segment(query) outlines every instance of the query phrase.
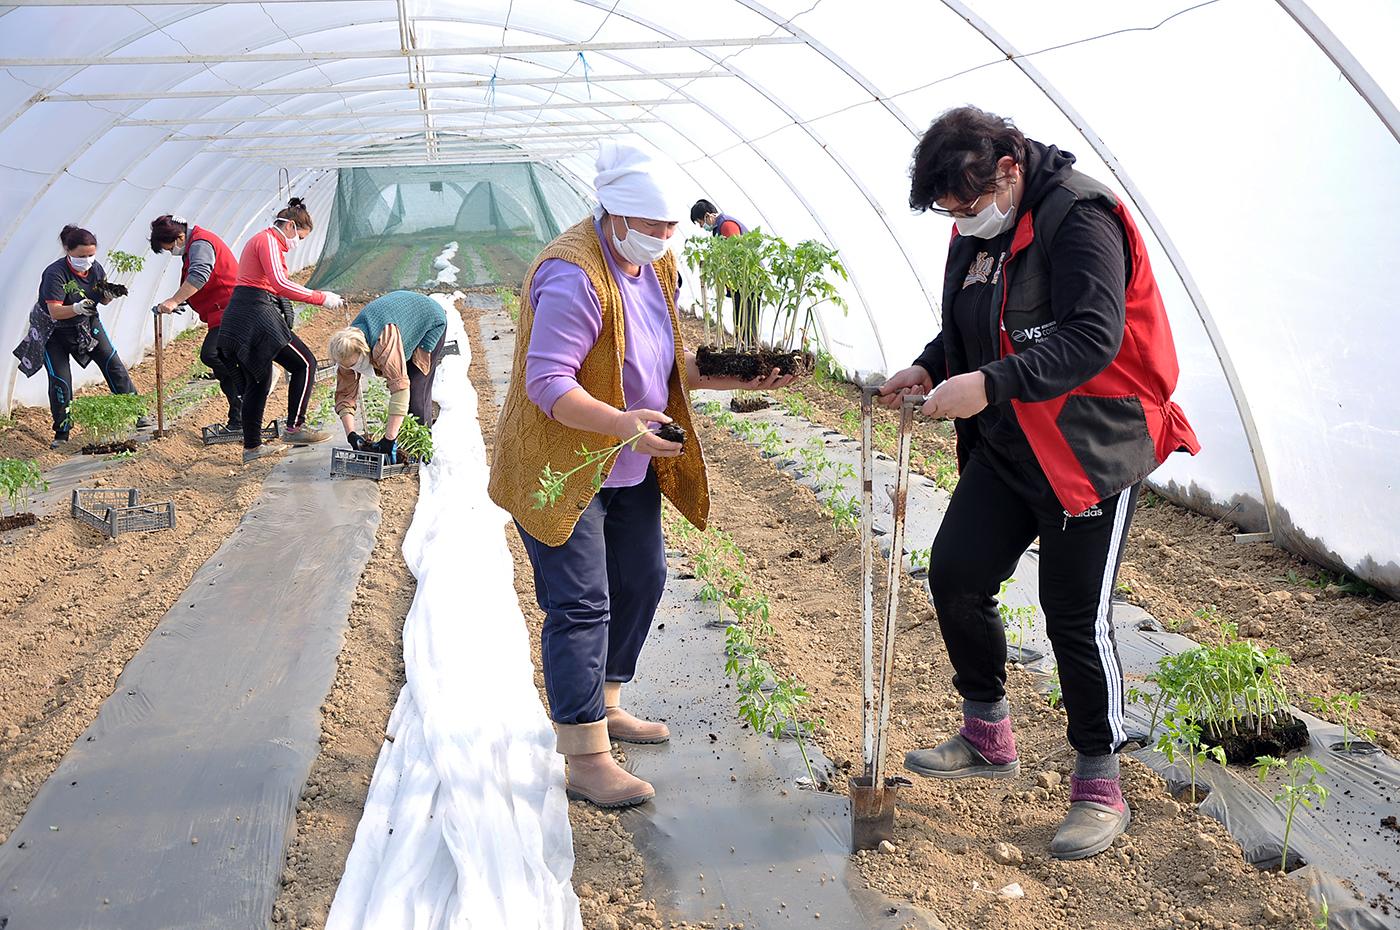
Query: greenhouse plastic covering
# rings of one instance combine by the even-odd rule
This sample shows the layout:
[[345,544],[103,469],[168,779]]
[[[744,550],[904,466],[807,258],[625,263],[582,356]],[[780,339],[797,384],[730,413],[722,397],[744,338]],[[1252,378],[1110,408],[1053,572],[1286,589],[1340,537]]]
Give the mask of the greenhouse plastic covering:
[[[291,192],[306,196],[319,226],[296,263],[317,258],[343,176],[357,168],[534,164],[535,172],[586,190],[600,138],[648,143],[723,210],[792,241],[814,237],[838,247],[851,276],[842,286],[850,311],[823,313],[831,350],[846,368],[867,374],[902,369],[935,332],[949,222],[907,209],[909,155],[920,132],[942,109],[970,102],[1014,118],[1029,135],[1076,153],[1081,169],[1123,193],[1147,237],[1183,363],[1178,398],[1205,445],[1199,457],[1175,456],[1155,477],[1168,494],[1400,594],[1400,368],[1390,361],[1395,298],[1387,276],[1400,242],[1393,220],[1400,206],[1400,65],[1390,49],[1400,21],[1394,0],[1065,0],[949,0],[914,4],[880,0],[719,0],[693,4],[613,0],[347,0],[99,5],[90,0],[21,0],[0,12],[0,337],[18,343],[42,268],[59,256],[56,233],[68,221],[94,229],[104,250],[146,251],[146,224],[158,213],[182,213],[240,246]],[[177,262],[153,256],[130,282],[133,296],[102,311],[123,357],[132,362],[151,341],[148,307],[174,290]],[[7,351],[0,366],[0,403],[43,403],[44,378],[20,378]]]

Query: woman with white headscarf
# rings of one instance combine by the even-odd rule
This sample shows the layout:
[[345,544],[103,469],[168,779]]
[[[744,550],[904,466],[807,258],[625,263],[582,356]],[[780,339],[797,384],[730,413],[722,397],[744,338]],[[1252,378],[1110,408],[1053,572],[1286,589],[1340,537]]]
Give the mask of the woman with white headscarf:
[[[514,517],[534,570],[537,601],[546,614],[542,637],[543,670],[559,752],[567,757],[569,796],[609,808],[639,804],[655,796],[651,785],[623,770],[610,754],[610,740],[656,744],[670,739],[666,724],[636,718],[620,706],[620,685],[632,679],[666,579],[666,561],[660,514],[663,493],[696,527],[705,527],[709,501],[702,450],[691,429],[690,388],[773,388],[791,381],[777,372],[752,382],[700,377],[693,356],[682,344],[675,302],[679,283],[676,260],[667,243],[689,207],[675,196],[683,190],[648,153],[626,145],[604,143],[595,184],[601,206],[544,248],[525,278],[512,377],[498,425],[489,488],[492,499]],[[535,505],[542,469],[567,472],[579,465],[578,449],[604,450],[628,439],[631,443],[604,463],[597,483],[594,468],[582,468],[566,480],[562,495],[550,506]],[[681,442],[664,440],[655,429],[672,422],[686,432]]]

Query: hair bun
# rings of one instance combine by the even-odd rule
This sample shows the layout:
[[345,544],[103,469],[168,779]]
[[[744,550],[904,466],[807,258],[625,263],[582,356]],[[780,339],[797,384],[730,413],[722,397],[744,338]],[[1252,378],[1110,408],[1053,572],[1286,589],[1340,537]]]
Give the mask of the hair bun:
[[291,208],[305,207],[305,202],[303,198],[297,197],[291,197],[288,202],[288,207]]

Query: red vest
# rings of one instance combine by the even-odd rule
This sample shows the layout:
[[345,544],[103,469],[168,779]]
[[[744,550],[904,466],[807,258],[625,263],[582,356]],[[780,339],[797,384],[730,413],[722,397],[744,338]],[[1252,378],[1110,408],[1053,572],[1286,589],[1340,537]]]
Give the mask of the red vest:
[[236,282],[239,268],[237,259],[227,245],[216,235],[198,226],[193,226],[188,236],[182,260],[182,281],[187,277],[189,269],[189,245],[195,241],[206,241],[213,247],[215,254],[215,263],[209,279],[203,287],[190,297],[187,302],[210,329],[220,326],[223,312],[228,303]]
[[[1126,286],[1126,319],[1122,345],[1116,358],[1098,375],[1066,394],[1043,402],[1011,401],[1017,420],[1059,500],[1068,514],[1075,515],[1149,474],[1174,451],[1199,452],[1200,444],[1181,410],[1171,399],[1178,377],[1177,358],[1164,304],[1151,269],[1145,244],[1129,212],[1107,188],[1077,173],[1064,187],[1081,199],[1098,197],[1108,202],[1124,229],[1130,251],[1132,275]],[[1048,311],[1048,274],[1036,274],[1039,255],[1028,254],[1039,226],[1030,212],[1020,218],[1003,271],[1000,337],[1003,355],[1015,354],[1017,347],[1005,327],[1008,295],[1019,306],[1042,306]],[[1027,295],[1025,289],[1047,291],[1042,295]]]

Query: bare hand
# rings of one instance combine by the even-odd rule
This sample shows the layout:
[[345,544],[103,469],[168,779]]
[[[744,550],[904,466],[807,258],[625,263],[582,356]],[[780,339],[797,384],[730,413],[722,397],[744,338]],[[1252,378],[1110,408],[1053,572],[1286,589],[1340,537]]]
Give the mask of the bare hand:
[[683,448],[682,444],[663,440],[652,431],[652,424],[663,424],[672,422],[671,418],[659,410],[639,409],[618,412],[617,425],[613,435],[625,440],[636,437],[636,441],[630,446],[633,450],[652,457],[666,458],[679,456]]
[[933,391],[932,378],[922,366],[914,365],[899,372],[887,379],[879,389],[878,402],[887,408],[898,409],[902,403],[902,398],[909,394],[926,395]]
[[170,314],[175,312],[180,302],[172,298],[159,304],[158,307],[159,312],[165,314]]
[[962,419],[973,417],[988,406],[985,375],[979,370],[955,376],[942,383],[929,397],[922,408],[923,414],[931,418]]
[[744,390],[770,390],[785,387],[793,382],[796,378],[795,374],[783,375],[779,368],[773,368],[766,377],[761,375],[742,385]]

